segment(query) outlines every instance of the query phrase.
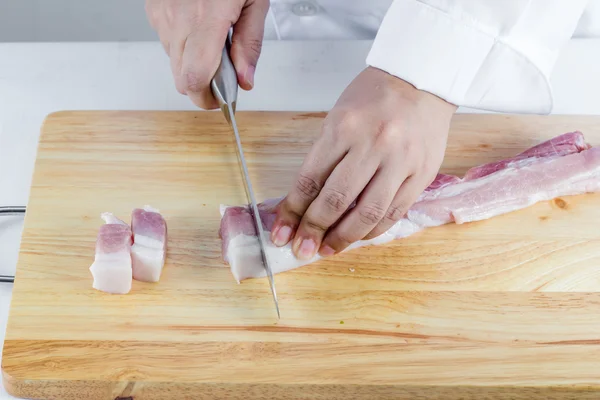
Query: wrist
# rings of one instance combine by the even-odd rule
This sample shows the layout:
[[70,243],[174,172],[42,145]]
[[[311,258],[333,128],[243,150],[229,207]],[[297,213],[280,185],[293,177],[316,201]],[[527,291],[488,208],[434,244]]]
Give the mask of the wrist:
[[407,100],[407,101],[420,107],[428,107],[446,115],[450,118],[457,111],[458,106],[432,93],[418,89],[410,83],[383,70],[370,66],[366,68],[369,73],[380,75],[392,89],[398,93]]

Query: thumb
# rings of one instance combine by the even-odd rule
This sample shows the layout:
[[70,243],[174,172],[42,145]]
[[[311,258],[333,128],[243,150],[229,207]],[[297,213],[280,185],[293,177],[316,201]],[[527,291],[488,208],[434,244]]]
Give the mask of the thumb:
[[231,55],[232,61],[236,69],[240,86],[243,90],[250,90],[254,85],[254,75],[257,63],[261,52],[264,30],[265,19],[269,8],[269,0],[247,0],[238,19],[233,28]]

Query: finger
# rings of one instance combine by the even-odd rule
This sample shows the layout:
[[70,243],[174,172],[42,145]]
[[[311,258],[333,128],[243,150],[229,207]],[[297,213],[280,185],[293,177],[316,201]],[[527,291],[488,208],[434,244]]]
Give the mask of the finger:
[[163,22],[165,18],[166,8],[163,3],[159,0],[146,0],[145,5],[145,9],[148,21],[151,27],[158,33],[159,39],[167,55],[170,53],[169,47],[169,41],[167,37],[167,29],[165,29],[165,23]]
[[157,30],[158,26],[159,12],[162,6],[160,0],[146,0],[145,5],[145,10],[149,24],[153,29]]
[[269,7],[269,0],[254,0],[247,3],[242,10],[239,19],[235,24],[233,30],[231,53],[232,60],[237,72],[240,87],[246,90],[250,90],[254,85],[254,76],[256,68],[261,52],[264,33],[265,20]]
[[304,215],[297,230],[292,247],[293,251],[297,258],[305,260],[313,257],[320,247],[325,234],[332,225],[337,222],[368,184],[377,171],[379,160],[356,152],[350,152],[336,167],[327,180],[322,190],[317,197],[311,204]]
[[183,55],[185,46],[190,35],[189,31],[190,27],[187,23],[174,23],[181,20],[180,11],[174,11],[165,5],[163,5],[164,9],[163,11],[164,15],[159,31],[162,42],[164,36],[165,42],[168,42],[168,54],[170,58],[170,65],[174,79],[176,88],[181,95],[187,95],[186,82],[182,77],[183,65]]
[[391,167],[379,170],[361,194],[356,205],[340,222],[337,226],[328,232],[319,251],[322,256],[329,256],[342,251],[355,242],[362,239],[377,226],[384,217],[406,175],[401,173],[396,168]]
[[377,225],[377,226],[363,238],[367,240],[374,238],[384,233],[392,227],[397,222],[406,215],[409,209],[414,203],[427,185],[426,181],[417,177],[412,175],[403,182],[381,221]]
[[347,153],[348,147],[340,141],[335,141],[331,135],[327,133],[327,125],[325,122],[323,134],[312,146],[303,163],[295,180],[292,188],[286,197],[278,206],[276,218],[271,235],[272,242],[277,246],[284,246],[292,239],[304,214],[312,202],[316,199],[330,174]]
[[216,71],[220,63],[223,46],[228,32],[229,26],[227,22],[216,22],[208,23],[204,22],[197,25],[192,33],[184,40],[177,85],[178,89],[188,95],[193,102],[202,109],[211,109],[218,108],[218,104],[212,93],[210,86],[210,82]]

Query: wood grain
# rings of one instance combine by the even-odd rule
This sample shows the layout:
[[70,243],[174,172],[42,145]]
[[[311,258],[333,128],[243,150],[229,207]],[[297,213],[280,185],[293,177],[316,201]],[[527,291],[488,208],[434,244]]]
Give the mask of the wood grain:
[[[600,266],[599,195],[568,196],[483,222],[439,227],[384,246],[364,248],[275,276],[283,319],[277,321],[266,280],[250,280],[238,285],[220,259],[219,204],[243,204],[244,194],[231,134],[220,113],[198,112],[63,112],[50,115],[44,123],[25,223],[2,361],[4,384],[17,397],[47,399],[335,399],[533,399],[590,399],[600,397]],[[127,220],[133,208],[149,204],[162,210],[169,227],[168,258],[160,283],[135,282],[129,295],[110,295],[92,290],[90,270],[100,213],[108,210]],[[565,131],[582,130],[591,144],[600,145],[600,116],[532,116],[456,115],[442,172],[461,174],[474,165],[510,156]],[[259,199],[283,195],[319,129],[323,113],[244,112],[237,116],[253,182]]]

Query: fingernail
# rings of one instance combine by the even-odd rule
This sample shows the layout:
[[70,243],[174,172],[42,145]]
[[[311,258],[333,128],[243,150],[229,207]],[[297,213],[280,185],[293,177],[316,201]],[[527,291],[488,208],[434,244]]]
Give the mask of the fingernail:
[[248,66],[245,73],[244,78],[248,84],[252,87],[254,86],[254,83],[255,67],[251,65],[249,66]]
[[321,256],[326,257],[327,257],[331,256],[335,254],[335,250],[329,246],[327,245],[325,245],[321,247],[320,252],[319,252]]
[[307,260],[313,257],[316,250],[316,247],[315,242],[311,239],[303,239],[298,250],[298,258],[303,260]]
[[274,244],[279,247],[284,246],[289,242],[291,238],[292,230],[289,226],[284,225],[276,229],[274,240]]

